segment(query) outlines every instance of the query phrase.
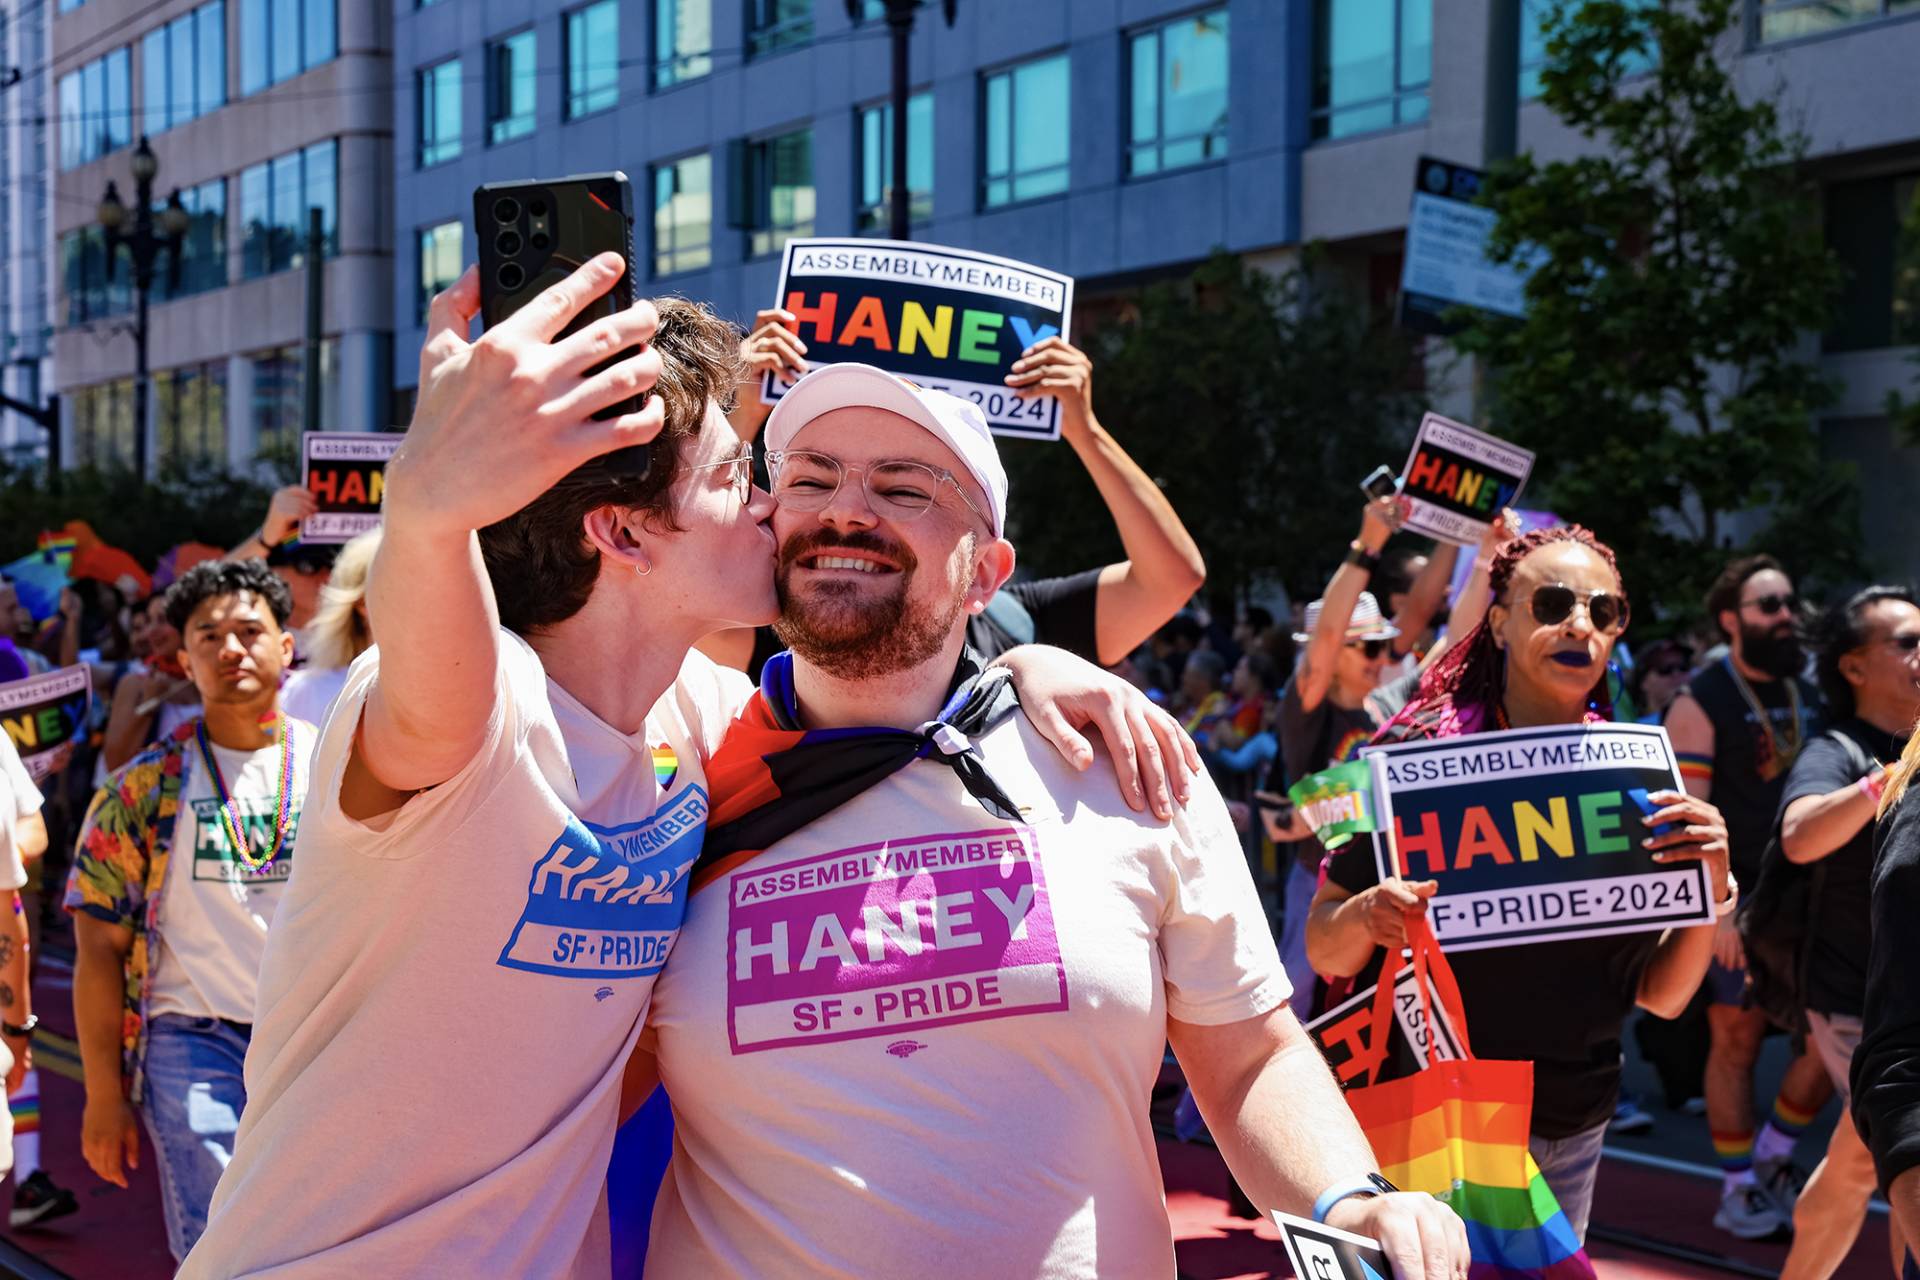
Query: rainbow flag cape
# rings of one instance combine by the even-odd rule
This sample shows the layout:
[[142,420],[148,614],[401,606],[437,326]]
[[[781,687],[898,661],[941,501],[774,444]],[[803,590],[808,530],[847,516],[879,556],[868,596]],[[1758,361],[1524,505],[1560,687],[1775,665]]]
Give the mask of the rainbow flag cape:
[[[1416,978],[1424,1001],[1438,1002],[1451,1021],[1466,1057],[1434,1062],[1412,1076],[1350,1089],[1344,1096],[1371,1143],[1385,1178],[1404,1190],[1427,1192],[1447,1202],[1465,1222],[1472,1258],[1470,1280],[1595,1280],[1595,1270],[1528,1149],[1533,1082],[1531,1062],[1474,1059],[1471,1054],[1466,1017],[1454,977],[1425,919],[1408,928]],[[1376,1071],[1385,1057],[1395,982],[1379,982],[1373,1033],[1368,1042]]]

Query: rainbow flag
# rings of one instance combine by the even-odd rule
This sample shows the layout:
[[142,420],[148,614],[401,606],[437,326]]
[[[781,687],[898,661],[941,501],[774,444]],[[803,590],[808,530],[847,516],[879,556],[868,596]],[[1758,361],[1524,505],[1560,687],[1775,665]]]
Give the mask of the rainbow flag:
[[675,751],[668,745],[656,745],[651,748],[653,766],[657,784],[662,792],[666,791],[677,774],[678,763]]

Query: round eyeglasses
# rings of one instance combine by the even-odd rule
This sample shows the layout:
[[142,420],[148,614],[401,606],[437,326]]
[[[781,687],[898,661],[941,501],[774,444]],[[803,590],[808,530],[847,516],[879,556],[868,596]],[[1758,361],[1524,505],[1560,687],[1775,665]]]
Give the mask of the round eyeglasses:
[[970,511],[991,526],[951,472],[912,460],[884,460],[862,465],[848,465],[830,455],[806,450],[770,451],[766,454],[774,499],[781,505],[795,511],[819,511],[831,504],[848,472],[860,473],[867,501],[876,514],[895,521],[910,521],[924,515],[935,503],[943,487],[951,486]]

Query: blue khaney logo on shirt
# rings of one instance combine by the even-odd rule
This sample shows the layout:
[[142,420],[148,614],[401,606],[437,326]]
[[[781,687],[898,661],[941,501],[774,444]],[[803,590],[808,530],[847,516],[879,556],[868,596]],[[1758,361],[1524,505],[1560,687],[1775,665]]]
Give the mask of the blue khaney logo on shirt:
[[570,817],[561,835],[532,868],[527,905],[498,962],[501,966],[566,977],[599,979],[648,976],[660,972],[683,921],[689,900],[688,875],[699,853],[709,811],[707,792],[691,783],[645,820],[608,829]]

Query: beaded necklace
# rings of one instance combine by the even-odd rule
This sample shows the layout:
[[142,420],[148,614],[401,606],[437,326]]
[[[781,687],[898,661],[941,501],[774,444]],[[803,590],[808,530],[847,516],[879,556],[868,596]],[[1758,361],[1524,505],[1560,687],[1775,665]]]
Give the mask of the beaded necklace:
[[277,738],[281,756],[275,836],[272,848],[264,859],[256,859],[248,846],[237,805],[227,786],[210,744],[203,719],[196,723],[196,736],[219,801],[223,830],[239,861],[250,874],[257,876],[269,873],[282,848],[291,823],[292,733],[287,717],[281,714],[277,719]]
[[1796,681],[1791,675],[1783,679],[1788,705],[1790,724],[1783,735],[1776,733],[1774,722],[1750,685],[1728,655],[1723,662],[1737,689],[1743,698],[1765,740],[1758,769],[1763,781],[1770,781],[1786,771],[1800,752],[1803,742],[1803,729],[1800,699]]

